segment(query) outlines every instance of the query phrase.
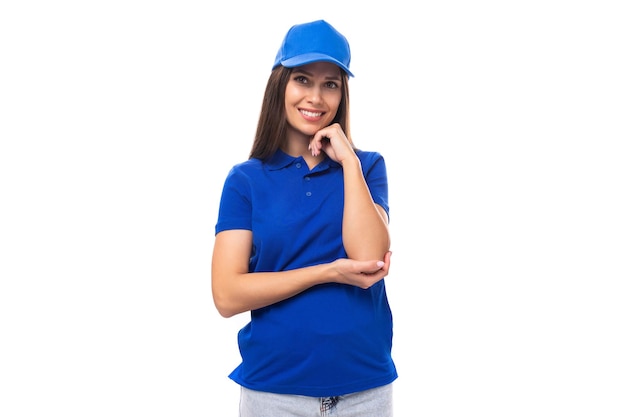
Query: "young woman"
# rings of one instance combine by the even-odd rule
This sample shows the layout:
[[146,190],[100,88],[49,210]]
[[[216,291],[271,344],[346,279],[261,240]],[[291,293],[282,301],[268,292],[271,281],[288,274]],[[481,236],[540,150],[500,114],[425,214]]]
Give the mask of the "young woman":
[[385,161],[379,153],[358,150],[350,138],[348,80],[350,76],[350,49],[347,39],[327,22],[320,20],[293,26],[287,33],[279,50],[266,87],[256,134],[248,160],[234,166],[225,179],[219,210],[212,262],[212,292],[217,311],[226,318],[249,310],[251,321],[239,331],[238,340],[242,361],[229,376],[241,386],[240,417],[313,415],[368,416],[392,416],[392,383],[398,376],[391,355],[393,325],[384,282],[390,267],[390,238],[388,228],[388,188]]

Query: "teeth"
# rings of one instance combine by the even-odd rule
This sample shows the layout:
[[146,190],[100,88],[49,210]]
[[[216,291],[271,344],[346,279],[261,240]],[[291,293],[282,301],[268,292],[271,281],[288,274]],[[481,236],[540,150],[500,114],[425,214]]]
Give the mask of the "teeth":
[[322,115],[322,112],[312,112],[304,110],[300,110],[302,111],[300,112],[306,116],[311,117],[318,117]]

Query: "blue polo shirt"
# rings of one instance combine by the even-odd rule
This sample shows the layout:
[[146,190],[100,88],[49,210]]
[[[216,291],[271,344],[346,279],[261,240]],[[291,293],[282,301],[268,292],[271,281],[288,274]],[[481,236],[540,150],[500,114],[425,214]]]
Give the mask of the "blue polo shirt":
[[[366,290],[353,286],[333,283],[317,285],[293,297],[263,308],[251,311],[251,321],[238,332],[238,340],[242,361],[228,377],[249,389],[278,393],[321,397],[342,395],[388,384],[398,377],[391,355],[393,325],[383,279]],[[253,244],[249,267],[250,272],[290,270],[328,262],[347,257],[341,235],[344,192],[342,167],[328,157],[310,171],[303,157],[292,157],[279,150],[265,163],[257,159],[250,159],[233,167],[225,180],[215,232],[234,229],[252,230]],[[378,152],[357,151],[367,184],[374,201],[388,211],[388,188],[385,161]]]

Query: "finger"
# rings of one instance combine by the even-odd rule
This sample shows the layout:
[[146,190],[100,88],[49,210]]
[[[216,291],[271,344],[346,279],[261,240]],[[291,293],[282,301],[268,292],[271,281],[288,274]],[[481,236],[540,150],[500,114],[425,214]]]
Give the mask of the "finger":
[[365,263],[362,269],[361,268],[362,273],[369,274],[375,274],[385,269],[386,265],[386,263],[382,261],[364,261]]
[[315,150],[320,151],[324,148],[325,144],[330,143],[330,138],[328,134],[324,133],[324,130],[321,130],[317,132],[316,133],[311,140],[310,145],[311,143]]

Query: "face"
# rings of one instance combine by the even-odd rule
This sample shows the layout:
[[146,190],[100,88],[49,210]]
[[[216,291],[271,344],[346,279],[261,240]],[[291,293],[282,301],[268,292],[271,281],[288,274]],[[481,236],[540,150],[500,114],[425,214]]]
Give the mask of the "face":
[[313,135],[319,130],[329,125],[334,119],[341,101],[342,96],[341,81],[341,70],[336,65],[326,62],[317,62],[299,67],[293,69],[285,91],[285,106],[287,121],[290,128],[290,134],[297,134],[309,137]]

